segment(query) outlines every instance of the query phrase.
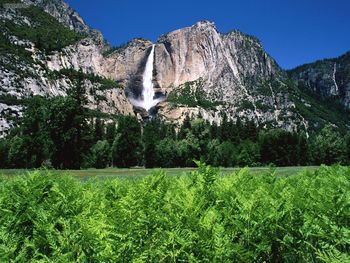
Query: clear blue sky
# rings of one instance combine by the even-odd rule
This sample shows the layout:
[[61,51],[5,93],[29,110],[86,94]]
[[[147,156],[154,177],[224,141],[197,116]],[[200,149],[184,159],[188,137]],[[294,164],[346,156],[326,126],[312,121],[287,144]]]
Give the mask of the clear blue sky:
[[191,25],[200,20],[209,20],[215,22],[220,32],[226,32],[234,29],[238,29],[244,32],[258,37],[262,42],[266,51],[275,58],[281,67],[288,69],[305,63],[312,62],[318,59],[336,57],[350,50],[350,0],[210,0],[178,0],[174,1],[160,0],[83,0],[66,0],[74,9],[78,11],[88,24],[92,27],[102,31],[106,39],[113,45],[120,45],[135,37],[141,37],[155,41],[162,34],[180,28]]

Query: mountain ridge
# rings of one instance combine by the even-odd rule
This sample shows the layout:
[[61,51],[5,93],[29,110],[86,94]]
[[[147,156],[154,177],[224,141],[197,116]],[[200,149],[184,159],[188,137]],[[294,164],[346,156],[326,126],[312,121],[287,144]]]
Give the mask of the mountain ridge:
[[[348,119],[331,108],[325,107],[312,97],[308,97],[296,83],[296,79],[292,80],[273,58],[266,53],[261,43],[257,38],[235,30],[225,33],[220,33],[213,22],[205,20],[190,26],[167,33],[159,37],[155,44],[154,85],[156,92],[168,95],[168,101],[161,103],[157,109],[159,117],[165,120],[180,123],[187,117],[201,115],[208,120],[219,124],[224,113],[231,119],[243,118],[263,125],[282,128],[292,131],[300,129],[307,130],[317,129],[330,122],[339,127],[347,127]],[[48,1],[40,0],[22,2],[30,2],[42,8],[47,13],[53,11],[53,18],[62,19],[59,23],[78,33],[78,40],[61,47],[49,47],[50,50],[40,48],[38,39],[26,39],[24,34],[13,34],[23,29],[21,25],[12,27],[2,32],[5,50],[16,49],[25,52],[29,59],[29,63],[18,59],[18,55],[13,53],[0,56],[0,76],[2,80],[2,90],[0,96],[10,95],[20,98],[36,95],[49,96],[64,96],[66,92],[75,82],[67,76],[74,76],[73,72],[81,71],[86,77],[86,86],[89,93],[89,107],[111,114],[140,114],[147,117],[147,113],[133,107],[127,98],[140,96],[143,70],[152,45],[151,41],[138,38],[117,49],[112,49],[104,41],[101,33],[96,40],[93,29],[87,26],[77,13],[61,0]],[[0,116],[3,130],[13,127],[14,123],[4,118],[8,113],[8,107],[12,107],[10,111],[17,112],[13,116],[18,119],[24,107],[9,105],[0,100]],[[0,21],[6,25],[15,21],[17,17],[24,17],[20,10],[0,10]],[[24,27],[31,29],[44,21],[36,21],[37,15],[26,19],[33,22]],[[101,90],[101,83],[111,83],[116,82]],[[98,75],[100,79],[97,83],[91,75]],[[20,72],[24,70],[29,73],[25,76]],[[57,29],[59,24],[52,22]],[[23,44],[31,49],[22,48]],[[183,100],[187,96],[189,100]]]
[[101,32],[97,30],[90,27],[79,14],[75,10],[62,0],[19,0],[23,3],[29,5],[34,5],[39,7],[62,23],[69,28],[77,32],[86,34],[92,38],[98,45],[101,49],[106,50],[110,49],[110,44],[104,38]]

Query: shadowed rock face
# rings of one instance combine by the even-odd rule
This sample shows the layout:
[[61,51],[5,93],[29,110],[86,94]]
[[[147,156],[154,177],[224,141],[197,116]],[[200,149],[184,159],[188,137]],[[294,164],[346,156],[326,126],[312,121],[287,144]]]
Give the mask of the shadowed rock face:
[[347,53],[337,58],[318,61],[314,63],[304,65],[288,71],[289,76],[297,81],[298,81],[301,86],[308,89],[325,98],[330,98],[339,97],[342,104],[350,110],[350,52]]

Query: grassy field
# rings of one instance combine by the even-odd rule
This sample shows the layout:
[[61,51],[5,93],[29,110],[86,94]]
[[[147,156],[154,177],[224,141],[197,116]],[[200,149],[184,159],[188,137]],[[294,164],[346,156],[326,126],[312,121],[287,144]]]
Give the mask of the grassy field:
[[[172,176],[177,176],[185,174],[195,170],[195,168],[176,168],[154,169],[134,168],[128,169],[108,168],[106,169],[98,169],[76,170],[53,170],[54,173],[67,174],[73,175],[79,179],[83,180],[94,179],[111,179],[116,178],[131,179],[135,179],[150,175],[151,174],[156,171],[161,170],[165,171],[167,175]],[[260,167],[250,168],[250,171],[255,174],[267,172],[274,168],[276,176],[285,176],[294,175],[301,171],[306,170],[314,171],[320,167],[310,166],[308,167],[276,167],[278,168]],[[27,173],[32,170],[18,169],[5,169],[0,171],[0,175],[7,176],[11,176],[22,175]],[[242,168],[220,168],[220,173],[223,175],[228,175],[240,170]]]

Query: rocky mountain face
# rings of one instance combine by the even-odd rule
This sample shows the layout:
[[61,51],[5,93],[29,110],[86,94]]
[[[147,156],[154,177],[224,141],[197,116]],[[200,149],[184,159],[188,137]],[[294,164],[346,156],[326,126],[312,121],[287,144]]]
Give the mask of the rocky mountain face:
[[72,30],[76,32],[84,34],[92,38],[98,46],[102,49],[108,49],[109,45],[104,39],[102,34],[97,30],[91,28],[87,25],[83,19],[78,13],[62,0],[21,0],[22,3],[29,5],[33,5],[37,6],[41,8],[46,12],[55,18],[61,23]]
[[[265,51],[257,38],[235,31],[225,34],[220,33],[212,22],[202,21],[190,27],[184,28],[161,36],[155,44],[153,79],[155,91],[168,97],[166,101],[159,104],[157,110],[160,118],[180,124],[187,115],[194,117],[200,115],[211,122],[220,123],[224,114],[233,119],[249,119],[266,126],[279,127],[289,130],[306,129],[315,129],[324,123],[331,122],[335,125],[345,127],[348,122],[348,118],[323,106],[320,102],[300,89]],[[0,8],[1,36],[0,41],[0,135],[12,127],[23,111],[22,99],[35,95],[48,96],[65,96],[68,89],[74,86],[76,74],[83,74],[90,108],[99,111],[110,114],[137,114],[141,111],[131,105],[129,98],[140,99],[142,91],[142,77],[153,43],[143,39],[134,39],[122,47],[110,49],[99,32],[88,27],[80,16],[61,0],[21,0],[27,4],[33,4],[27,9]],[[340,79],[337,83],[340,92],[342,85]],[[55,32],[45,39],[46,32]],[[340,72],[340,62],[335,68]],[[141,112],[141,116],[146,116],[148,112]]]
[[[167,95],[167,100],[159,105],[158,115],[166,120],[181,123],[187,115],[194,117],[200,115],[211,122],[221,123],[223,113],[232,119],[248,119],[267,126],[278,127],[293,131],[298,129],[309,130],[317,129],[325,123],[331,122],[338,126],[347,127],[347,117],[342,114],[326,108],[317,100],[300,89],[264,50],[259,40],[236,30],[225,34],[218,32],[214,23],[207,21],[201,21],[190,27],[177,30],[161,36],[155,44],[154,85],[156,92]],[[107,75],[127,85],[127,96],[139,96],[142,89],[142,75],[147,58],[151,49],[152,43],[145,40],[134,40],[125,47],[112,53],[107,59],[109,63]]]
[[[279,93],[274,94],[274,92],[259,97],[258,88],[265,89],[271,80],[283,80],[282,72],[272,58],[265,53],[260,43],[256,38],[248,36],[238,31],[234,31],[227,34],[220,34],[213,23],[206,21],[202,21],[193,26],[172,32],[159,38],[156,47],[155,78],[156,86],[170,94],[170,98],[176,98],[171,101],[181,105],[182,92],[185,86],[190,88],[190,93],[197,93],[213,107],[209,110],[200,113],[219,123],[221,113],[224,112],[233,118],[239,116],[266,123],[278,120],[279,113],[275,112],[275,107],[288,111],[288,108],[293,107],[292,102],[281,97]],[[177,117],[179,110],[184,111],[183,117],[189,110],[197,113],[198,107],[191,109],[179,107],[173,108],[171,102],[160,111],[168,117]],[[271,112],[261,110],[262,105],[271,108]],[[283,102],[276,105],[276,101]],[[189,82],[193,85],[185,85]]]
[[[207,21],[201,21],[190,27],[177,30],[161,36],[155,44],[154,85],[156,92],[167,95],[167,100],[159,105],[158,115],[166,120],[181,123],[187,115],[194,117],[200,115],[207,120],[220,124],[224,113],[231,119],[248,119],[267,126],[278,127],[290,130],[302,129],[307,131],[317,129],[326,123],[330,122],[339,127],[348,127],[348,117],[332,108],[328,108],[322,105],[319,100],[298,87],[297,82],[292,80],[264,50],[258,39],[236,30],[225,34],[218,32],[214,23]],[[128,96],[139,96],[142,89],[142,75],[147,58],[151,49],[152,43],[145,40],[134,40],[125,47],[114,52],[106,58],[109,62],[108,73],[102,73],[127,85],[126,92]]]
[[[76,77],[83,73],[84,83],[87,93],[90,109],[109,114],[126,114],[133,113],[132,106],[127,99],[123,87],[114,81],[106,77],[104,73],[103,56],[106,46],[97,41],[94,34],[89,35],[93,30],[88,28],[80,17],[62,1],[28,1],[35,3],[25,8],[14,8],[8,7],[0,8],[0,137],[5,135],[15,124],[22,114],[25,99],[37,95],[46,97],[59,96],[65,96],[69,90],[76,84]],[[53,8],[53,15],[60,19],[60,22],[44,11],[50,12]]]
[[329,98],[337,100],[347,108],[350,109],[350,52],[349,52],[337,58],[321,60],[314,63],[304,65],[296,68],[288,72],[291,78],[299,82],[299,86],[314,92],[324,98]]

